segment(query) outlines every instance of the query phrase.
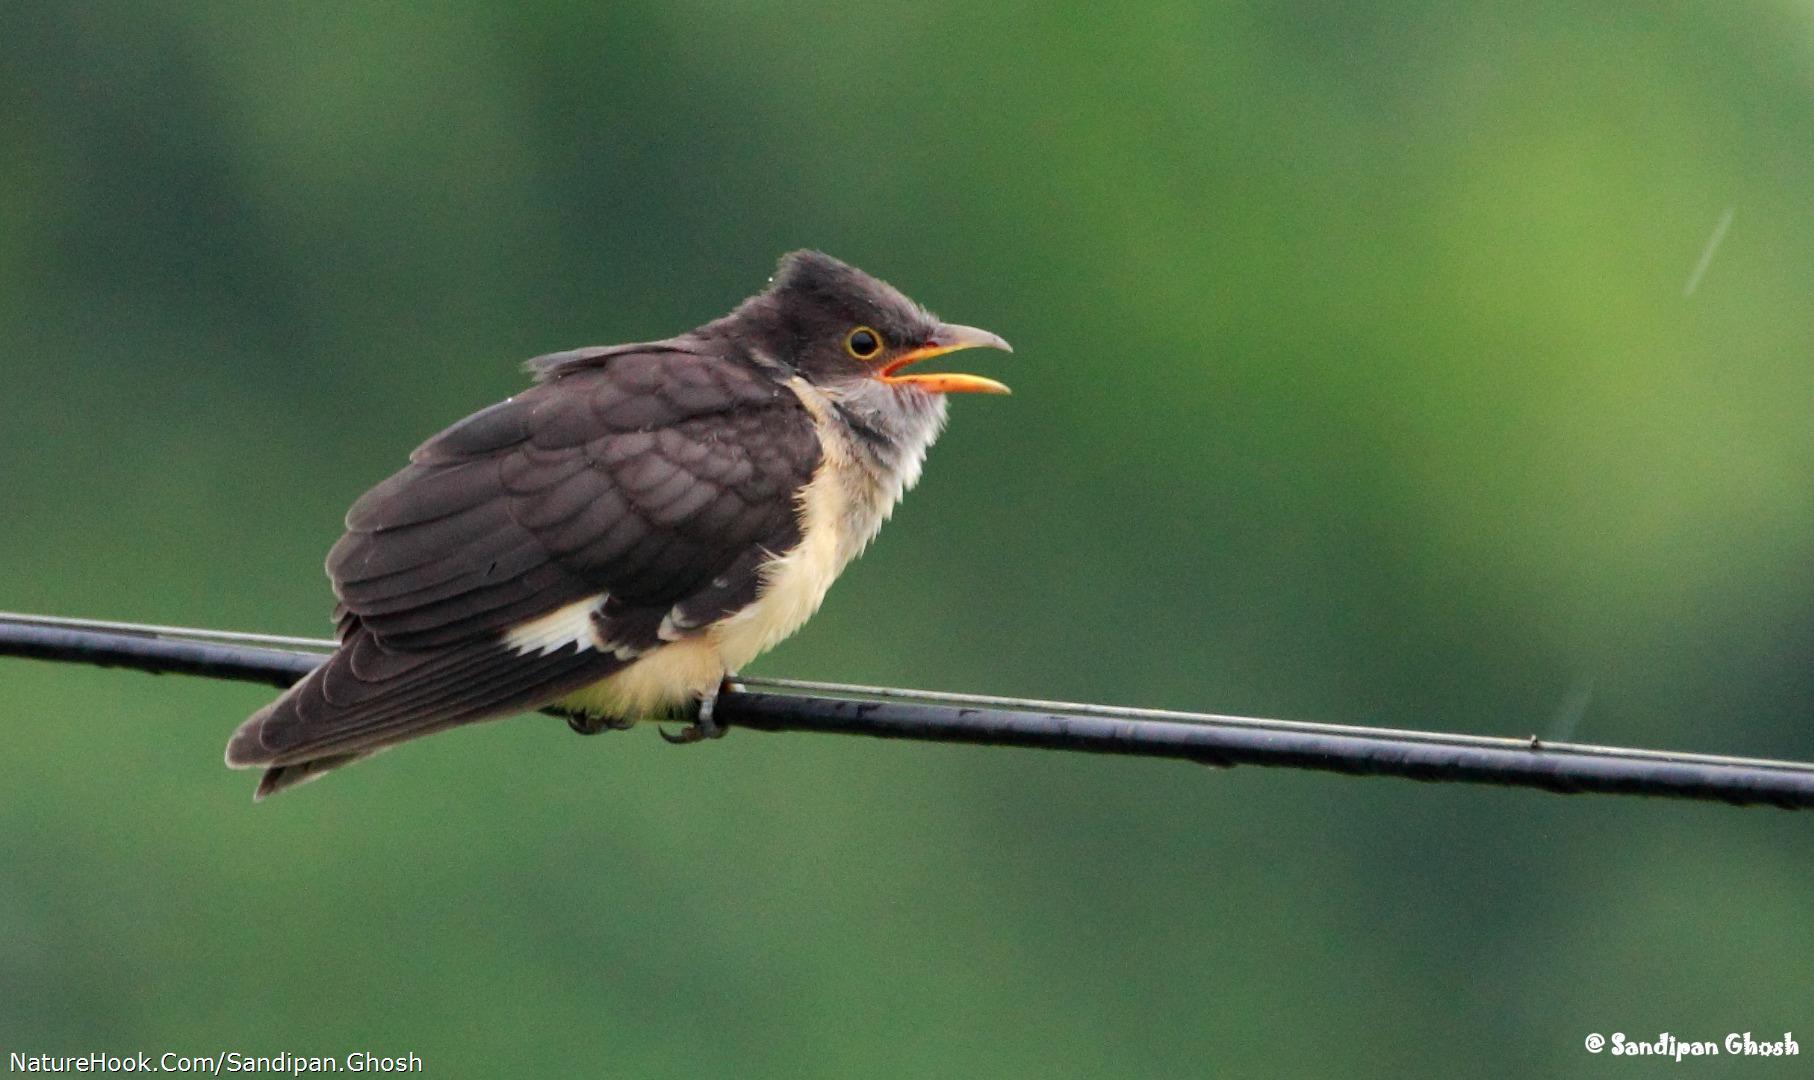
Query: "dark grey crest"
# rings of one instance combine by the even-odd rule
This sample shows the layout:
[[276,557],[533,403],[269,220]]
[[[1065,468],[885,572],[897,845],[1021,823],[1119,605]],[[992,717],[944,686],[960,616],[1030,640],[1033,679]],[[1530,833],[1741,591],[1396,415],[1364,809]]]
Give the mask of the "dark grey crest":
[[868,375],[872,365],[855,360],[844,351],[844,340],[853,329],[866,326],[880,334],[887,349],[922,343],[939,325],[935,316],[890,285],[822,252],[803,250],[784,255],[767,289],[703,331],[755,349],[816,381]]
[[891,285],[825,253],[803,249],[783,256],[768,291],[780,301],[783,309],[798,312],[802,320],[824,320],[841,343],[843,334],[855,325],[867,325],[887,336],[889,345],[917,344],[939,324],[935,316]]

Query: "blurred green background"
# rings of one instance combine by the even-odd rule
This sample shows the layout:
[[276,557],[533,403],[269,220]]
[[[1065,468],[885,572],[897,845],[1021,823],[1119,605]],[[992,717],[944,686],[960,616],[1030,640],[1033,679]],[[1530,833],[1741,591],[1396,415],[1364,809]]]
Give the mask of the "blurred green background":
[[[1013,399],[962,400],[919,488],[810,625],[756,673],[1814,759],[1814,9],[1805,3],[1450,4],[588,4],[0,5],[1,608],[325,635],[331,599],[319,566],[346,506],[439,427],[522,386],[521,358],[570,346],[662,337],[716,316],[762,285],[781,251],[816,245],[890,280],[946,317],[999,330],[1018,352],[978,368],[1013,384]],[[254,809],[250,777],[219,766],[227,733],[268,695],[259,688],[0,660],[0,1041],[9,1052],[416,1052],[434,1075],[793,1076],[1572,1075],[1643,1066],[1586,1054],[1585,1034],[1798,1033],[1800,1060],[1719,1064],[1737,1076],[1806,1075],[1814,1048],[1814,819],[1772,811],[752,732],[678,751],[645,730],[584,741],[538,716],[432,738]],[[1693,272],[1725,215],[1731,227],[1691,291]]]

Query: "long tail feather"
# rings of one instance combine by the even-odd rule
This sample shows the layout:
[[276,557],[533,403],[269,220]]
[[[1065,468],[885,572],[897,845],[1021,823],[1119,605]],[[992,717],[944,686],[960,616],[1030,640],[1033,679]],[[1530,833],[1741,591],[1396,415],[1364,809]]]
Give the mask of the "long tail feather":
[[611,674],[625,664],[613,654],[567,649],[548,655],[520,655],[500,642],[481,642],[427,651],[391,651],[356,626],[329,660],[240,725],[226,745],[226,763],[233,768],[266,768],[254,798],[260,799],[363,758],[376,751],[436,731],[529,710]]

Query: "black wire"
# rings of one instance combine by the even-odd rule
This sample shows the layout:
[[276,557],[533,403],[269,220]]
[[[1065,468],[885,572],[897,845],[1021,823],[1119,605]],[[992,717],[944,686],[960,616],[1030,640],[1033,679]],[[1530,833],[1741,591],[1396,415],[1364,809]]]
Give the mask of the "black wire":
[[325,660],[325,655],[284,649],[169,639],[161,636],[112,630],[92,630],[61,625],[37,625],[0,622],[0,654],[52,661],[76,662],[101,667],[118,667],[155,674],[181,674],[265,684],[283,688],[294,684]]
[[[951,703],[958,696],[810,683],[844,694],[888,694],[891,700],[733,689],[720,695],[714,717],[720,724],[773,732],[797,731],[1181,759],[1216,765],[1246,764],[1534,788],[1555,792],[1633,794],[1798,808],[1814,805],[1814,764],[1447,734],[1136,710],[1061,703],[1025,703],[1045,707],[1019,708]],[[325,660],[318,652],[226,643],[233,635],[220,632],[105,624],[27,616],[0,616],[0,655],[289,686]],[[216,640],[178,640],[183,633],[202,633]]]

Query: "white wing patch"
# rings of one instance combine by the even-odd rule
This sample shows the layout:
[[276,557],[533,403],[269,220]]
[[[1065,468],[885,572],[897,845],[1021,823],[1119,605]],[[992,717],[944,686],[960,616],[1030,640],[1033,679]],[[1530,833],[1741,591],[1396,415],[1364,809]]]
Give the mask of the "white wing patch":
[[[682,604],[675,604],[664,616],[656,631],[660,641],[669,643],[676,642],[693,635],[703,624],[697,621],[697,617],[688,617]],[[721,590],[727,588],[728,582],[724,577],[712,579],[712,587]]]
[[573,602],[508,629],[503,636],[504,644],[521,655],[536,654],[544,656],[552,654],[570,645],[576,646],[576,653],[591,649],[605,650],[609,645],[599,640],[592,617],[605,603],[606,595],[601,593],[592,597]]

